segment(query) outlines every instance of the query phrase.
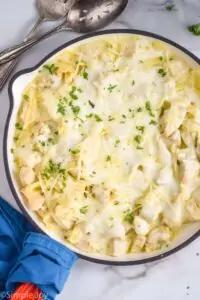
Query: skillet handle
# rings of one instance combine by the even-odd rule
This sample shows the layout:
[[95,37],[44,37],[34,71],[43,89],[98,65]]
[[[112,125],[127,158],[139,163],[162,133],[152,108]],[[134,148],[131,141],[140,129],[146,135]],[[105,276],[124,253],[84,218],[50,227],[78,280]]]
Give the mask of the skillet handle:
[[36,286],[31,283],[22,283],[17,287],[15,291],[10,298],[10,300],[44,300],[43,298],[43,294],[41,290]]

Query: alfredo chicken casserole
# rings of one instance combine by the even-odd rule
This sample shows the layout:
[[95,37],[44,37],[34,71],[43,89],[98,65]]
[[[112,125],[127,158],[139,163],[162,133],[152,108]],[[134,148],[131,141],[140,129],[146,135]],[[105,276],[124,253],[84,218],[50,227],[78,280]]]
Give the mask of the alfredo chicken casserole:
[[15,160],[15,173],[25,202],[31,210],[35,212],[46,228],[83,251],[118,256],[138,252],[151,252],[167,246],[186,222],[200,221],[200,74],[181,57],[165,44],[145,37],[126,35],[110,35],[87,41],[64,50],[41,67],[34,79],[24,90],[16,124],[16,128],[12,152]]

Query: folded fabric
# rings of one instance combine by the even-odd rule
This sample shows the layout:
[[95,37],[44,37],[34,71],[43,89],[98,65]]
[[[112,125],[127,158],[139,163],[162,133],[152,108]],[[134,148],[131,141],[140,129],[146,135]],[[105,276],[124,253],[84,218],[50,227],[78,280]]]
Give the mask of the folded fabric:
[[77,256],[63,245],[43,234],[37,233],[31,224],[19,213],[1,198],[0,199],[0,293],[0,297],[4,297],[11,294],[19,284],[25,282],[32,283],[39,287],[44,294],[46,299],[54,299],[57,294],[60,293],[69,275],[70,271],[76,260]]

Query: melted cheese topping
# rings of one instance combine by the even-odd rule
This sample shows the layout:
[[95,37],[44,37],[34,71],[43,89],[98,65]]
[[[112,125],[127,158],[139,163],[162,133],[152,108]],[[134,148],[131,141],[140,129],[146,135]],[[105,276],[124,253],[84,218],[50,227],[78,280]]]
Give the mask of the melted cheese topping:
[[56,232],[65,240],[86,252],[100,253],[117,256],[132,252],[154,251],[168,245],[174,235],[184,222],[200,219],[197,192],[200,187],[199,165],[200,109],[200,74],[163,43],[143,37],[127,35],[118,35],[107,38],[103,37],[65,49],[41,67],[35,78],[24,90],[16,124],[16,131],[14,141],[15,172],[19,179],[22,193],[30,208],[34,211],[47,228]]

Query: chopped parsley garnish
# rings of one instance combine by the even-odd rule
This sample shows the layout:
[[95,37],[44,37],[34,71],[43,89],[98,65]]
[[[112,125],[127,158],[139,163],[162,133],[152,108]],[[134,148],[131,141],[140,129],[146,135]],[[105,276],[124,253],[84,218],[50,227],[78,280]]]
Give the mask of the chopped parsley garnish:
[[125,114],[122,114],[122,116],[124,119],[127,118]]
[[155,120],[151,120],[149,124],[152,125],[156,125],[157,124]]
[[143,150],[144,148],[140,146],[137,146],[138,151],[139,150]]
[[115,200],[114,205],[119,205],[119,203],[120,202],[116,201]]
[[48,143],[52,144],[53,146],[55,144],[55,140],[54,142],[53,138],[48,138]]
[[65,170],[61,168],[61,163],[56,163],[54,162],[50,159],[48,163],[44,169],[42,173],[42,176],[48,179],[52,176],[51,175],[59,174],[59,173],[64,175],[65,174]]
[[79,106],[75,106],[71,105],[72,110],[75,116],[77,117],[77,115],[78,115],[80,111],[80,107]]
[[23,99],[27,101],[28,99],[29,101],[29,96],[26,94],[24,94],[23,97]]
[[108,121],[112,121],[115,120],[115,117],[109,116],[108,119]]
[[18,137],[14,137],[14,140],[15,142],[18,141],[19,138]]
[[144,133],[145,127],[143,126],[136,126],[136,129],[142,133]]
[[88,211],[88,206],[83,206],[85,207],[80,208],[80,213],[82,214],[86,214]]
[[46,145],[44,141],[40,141],[41,146],[45,147],[45,145]]
[[78,149],[70,149],[69,151],[74,155],[78,154],[79,152],[80,154],[80,150]]
[[56,67],[55,64],[51,64],[49,65],[45,65],[42,67],[48,70],[50,74],[54,74],[58,69],[57,65]]
[[166,6],[166,10],[170,12],[171,11],[176,11],[177,10],[175,4],[170,4]]
[[134,138],[134,139],[139,145],[141,143],[142,137],[141,135],[136,135]]
[[113,72],[118,72],[120,70],[118,69],[114,69]]
[[130,224],[132,224],[134,219],[134,213],[129,210],[128,209],[125,213],[124,220],[124,222],[126,222]]
[[158,74],[162,75],[161,76],[161,77],[165,77],[167,74],[165,70],[161,68],[161,69],[158,70]]
[[110,84],[108,88],[107,88],[110,93],[118,86],[116,85],[112,85]]
[[88,73],[86,68],[84,68],[82,75],[85,80],[88,80]]
[[78,86],[77,90],[80,94],[81,93],[84,91],[79,87]]
[[152,109],[150,101],[146,101],[145,106],[146,110],[148,111],[150,116],[155,117],[154,112],[153,114]]
[[200,23],[196,24],[195,24],[188,26],[188,30],[194,35],[196,36],[200,36]]
[[74,85],[69,93],[70,97],[74,100],[77,100],[78,98],[78,97],[75,93],[77,89]]
[[88,101],[91,107],[94,108],[95,106],[90,100]]
[[12,147],[10,150],[12,154],[14,153],[14,149]]
[[136,84],[135,83],[135,80],[132,80],[132,85]]
[[142,107],[139,107],[139,109],[138,107],[136,111],[138,112],[142,112]]
[[57,105],[57,113],[59,113],[64,116],[66,112],[66,108],[64,103],[62,99],[59,99],[59,101]]
[[95,114],[94,116],[96,121],[99,122],[103,121],[102,120],[99,115]]
[[23,127],[18,121],[15,125],[16,129],[19,130],[23,130]]
[[107,161],[111,161],[111,156],[109,155],[106,156],[106,161],[109,162]]
[[159,59],[160,61],[164,61],[164,57],[160,56]]
[[92,118],[93,117],[93,113],[89,113],[91,114],[86,115],[86,118]]
[[120,140],[118,138],[115,142],[115,147],[116,147],[120,144]]

